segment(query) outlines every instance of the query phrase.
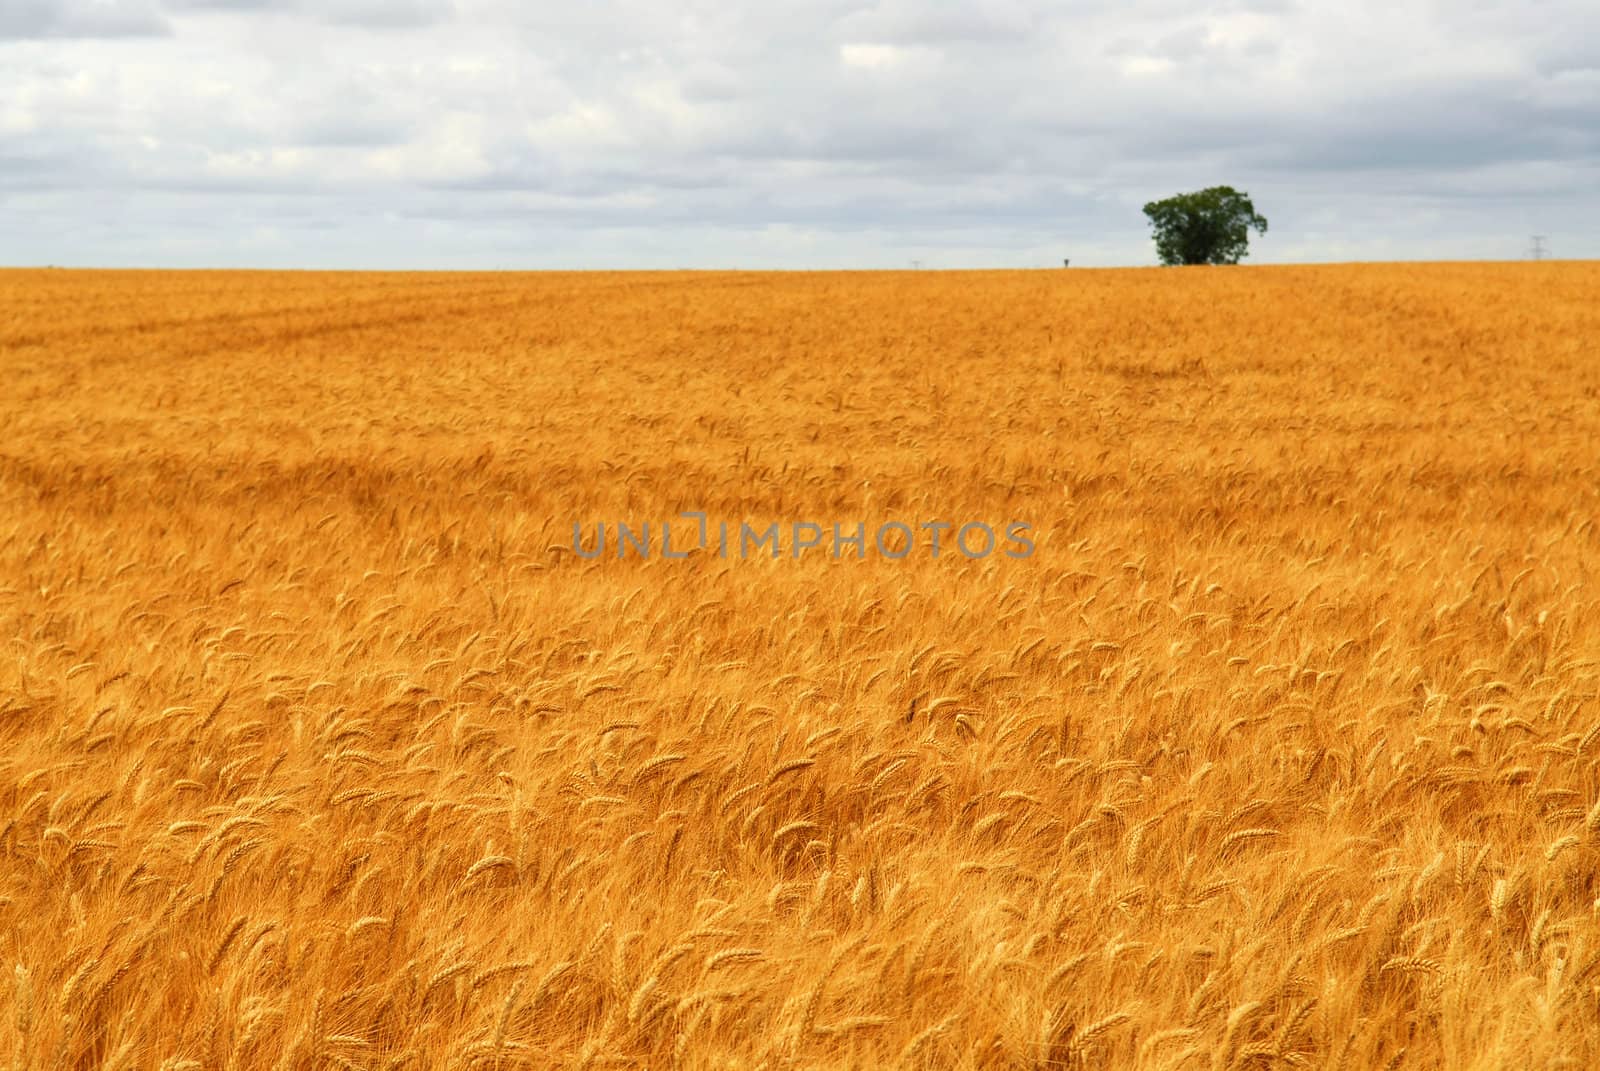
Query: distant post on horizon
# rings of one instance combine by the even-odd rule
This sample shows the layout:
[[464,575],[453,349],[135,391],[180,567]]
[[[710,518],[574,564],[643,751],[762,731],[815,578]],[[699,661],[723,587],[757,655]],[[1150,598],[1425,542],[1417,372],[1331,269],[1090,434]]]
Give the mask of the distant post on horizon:
[[1064,258],[1063,263],[1063,267],[1070,267],[1070,258]]

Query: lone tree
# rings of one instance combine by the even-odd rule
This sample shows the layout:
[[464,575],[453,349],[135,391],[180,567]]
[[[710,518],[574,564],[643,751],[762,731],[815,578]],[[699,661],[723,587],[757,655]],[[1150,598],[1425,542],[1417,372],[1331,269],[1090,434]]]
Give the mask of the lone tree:
[[1252,227],[1262,234],[1267,232],[1268,220],[1256,213],[1248,195],[1227,186],[1216,186],[1197,192],[1181,194],[1145,204],[1143,211],[1150,218],[1159,258],[1164,265],[1236,264],[1248,252],[1248,232]]

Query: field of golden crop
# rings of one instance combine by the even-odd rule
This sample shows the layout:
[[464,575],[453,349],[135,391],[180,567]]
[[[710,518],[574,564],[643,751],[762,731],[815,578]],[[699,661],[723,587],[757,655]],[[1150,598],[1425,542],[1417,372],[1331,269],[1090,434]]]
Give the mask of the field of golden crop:
[[[1600,263],[961,273],[412,275],[10,271],[0,277],[0,1062],[24,1069],[1063,1068],[1594,1068],[1600,1052]],[[736,524],[1030,523],[1032,557],[790,555],[580,558],[571,526],[660,523],[693,509]]]

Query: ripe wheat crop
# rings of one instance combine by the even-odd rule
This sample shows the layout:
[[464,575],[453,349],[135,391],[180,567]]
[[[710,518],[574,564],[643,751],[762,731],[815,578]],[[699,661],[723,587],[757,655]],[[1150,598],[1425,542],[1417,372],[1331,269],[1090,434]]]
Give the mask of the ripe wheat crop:
[[[992,1068],[1589,1068],[1600,1053],[1600,265],[1543,263],[987,273],[431,275],[1,272],[0,295],[0,1066],[43,1069]],[[1029,557],[933,555],[579,556],[573,524],[663,522],[689,510],[736,523],[1026,522],[1037,546]]]

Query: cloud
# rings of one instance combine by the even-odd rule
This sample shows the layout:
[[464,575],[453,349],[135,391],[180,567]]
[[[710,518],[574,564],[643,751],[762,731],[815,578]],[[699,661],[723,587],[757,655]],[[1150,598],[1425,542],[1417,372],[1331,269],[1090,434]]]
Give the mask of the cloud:
[[1002,47],[1022,42],[1037,31],[1043,22],[1040,6],[1001,0],[988,0],[960,5],[931,5],[902,0],[886,0],[848,14],[838,22],[839,33],[868,40],[890,40],[906,45],[984,47]]
[[0,40],[67,38],[115,38],[165,36],[171,31],[169,25],[154,3],[138,0],[0,0]]
[[[1576,221],[1600,218],[1600,54],[1591,40],[1565,30],[1583,13],[1584,0],[1549,0],[1537,14],[1487,2],[1442,6],[1427,0],[1083,0],[973,0],[959,5],[897,0],[772,0],[753,2],[598,0],[581,6],[519,0],[169,0],[139,5],[90,0],[0,0],[0,181],[9,212],[2,257],[60,263],[62,234],[116,257],[291,255],[299,233],[308,264],[375,257],[410,266],[469,261],[476,242],[493,260],[512,247],[550,263],[760,263],[790,255],[833,265],[955,259],[970,263],[1151,262],[1144,200],[1219,181],[1248,189],[1273,226],[1252,251],[1252,261],[1370,251],[1375,255],[1517,254],[1530,232],[1566,233],[1557,252],[1600,254],[1600,235]],[[207,208],[173,245],[173,199]],[[119,206],[100,230],[81,223],[107,203]],[[428,227],[427,243],[400,238],[406,220]]]
[[455,10],[453,0],[166,0],[166,6],[175,13],[202,13],[273,14],[303,18],[331,25],[374,28],[409,28],[433,25],[453,17]]

